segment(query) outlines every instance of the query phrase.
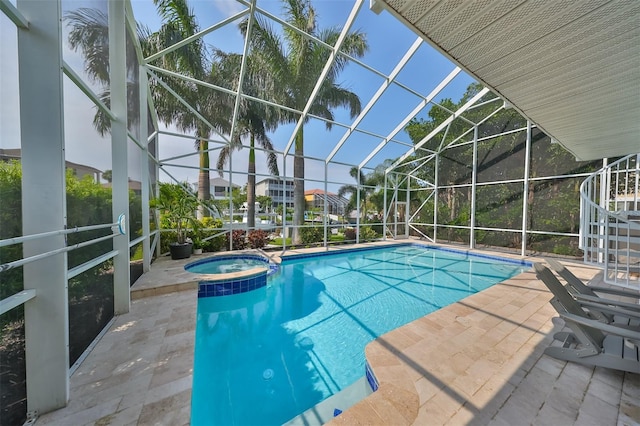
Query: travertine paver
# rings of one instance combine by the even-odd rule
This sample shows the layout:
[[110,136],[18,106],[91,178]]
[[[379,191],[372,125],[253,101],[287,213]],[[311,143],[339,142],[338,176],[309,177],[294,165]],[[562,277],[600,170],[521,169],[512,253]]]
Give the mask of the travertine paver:
[[633,380],[625,380],[623,386],[620,407],[620,413],[618,419],[618,425],[625,425],[640,424],[640,403],[638,402],[640,398],[640,377]]
[[[544,348],[552,342],[551,334],[563,327],[562,321],[552,320],[556,313],[548,302],[551,296],[532,273],[525,273],[388,333],[366,347],[366,355],[381,385],[380,389],[333,420],[335,425],[462,425],[567,424],[632,425],[640,423],[640,376],[562,362],[543,355]],[[91,424],[99,425],[152,424],[180,425],[189,423],[195,325],[197,298],[194,286],[181,286],[182,263],[159,262],[154,273],[143,277],[130,313],[117,317],[107,332],[71,378],[71,398],[67,407],[40,417],[36,424],[70,425]],[[580,267],[572,270],[584,279],[592,276],[596,270]]]
[[[640,421],[640,417],[631,415],[640,402],[637,386],[626,384],[638,380],[639,376],[631,373],[607,372],[605,381],[599,378],[600,369],[555,360],[543,354],[544,349],[553,342],[552,334],[563,328],[563,321],[551,320],[556,314],[549,302],[551,295],[532,273],[525,273],[392,332],[369,344],[366,350],[367,358],[383,389],[389,379],[396,387],[402,375],[398,367],[419,371],[418,378],[411,374],[403,375],[413,378],[419,405],[418,414],[409,424],[429,424],[482,424],[503,425],[526,424],[633,424]],[[333,420],[331,424],[359,424],[367,405],[363,401]],[[395,347],[389,343],[397,341],[396,334],[404,332],[405,327],[424,338],[411,346]],[[383,406],[376,411],[381,421],[368,423],[381,425],[393,414],[381,411],[394,409]],[[592,269],[582,268],[576,271],[582,278],[589,278],[597,272]],[[625,399],[622,382],[636,398]],[[599,397],[599,393],[609,391],[608,386],[618,390]],[[601,411],[594,410],[593,405],[601,406]]]
[[71,378],[70,403],[66,408],[45,415],[38,419],[37,424],[70,425],[93,424],[101,425],[140,424],[189,424],[196,304],[197,300],[195,291],[186,291],[132,301],[131,313],[117,317],[110,329]]

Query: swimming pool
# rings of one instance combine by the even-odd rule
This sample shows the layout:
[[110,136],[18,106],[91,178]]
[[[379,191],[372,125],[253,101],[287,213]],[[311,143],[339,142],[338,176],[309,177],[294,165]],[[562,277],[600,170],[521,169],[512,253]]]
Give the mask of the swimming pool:
[[364,376],[364,346],[382,334],[528,269],[524,263],[417,245],[403,245],[333,254],[284,258],[279,272],[270,277],[268,286],[250,292],[229,296],[200,298],[198,304],[191,419],[192,424],[255,425],[282,424]]

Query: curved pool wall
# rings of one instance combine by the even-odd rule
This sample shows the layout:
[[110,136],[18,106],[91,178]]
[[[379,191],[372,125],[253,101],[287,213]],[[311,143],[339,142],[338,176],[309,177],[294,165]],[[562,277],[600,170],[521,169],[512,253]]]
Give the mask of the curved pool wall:
[[[278,265],[272,262],[267,258],[258,254],[234,254],[232,255],[225,255],[215,256],[189,263],[184,267],[186,271],[196,274],[203,278],[198,283],[198,297],[212,297],[232,295],[252,291],[266,286],[267,282],[267,277],[278,270]],[[209,263],[224,262],[226,263],[231,260],[247,260],[264,262],[264,266],[259,266],[244,270],[230,273],[200,273],[191,271],[194,267],[205,265]]]
[[533,267],[533,262],[522,259],[517,259],[481,253],[463,248],[451,248],[434,244],[414,242],[402,243],[393,243],[376,246],[360,247],[350,247],[340,248],[337,250],[333,250],[321,252],[300,253],[284,254],[280,257],[282,261],[296,260],[315,257],[333,255],[343,252],[354,252],[376,250],[382,248],[405,247],[419,247],[432,250],[465,255],[471,258],[481,258],[519,265],[530,268]]

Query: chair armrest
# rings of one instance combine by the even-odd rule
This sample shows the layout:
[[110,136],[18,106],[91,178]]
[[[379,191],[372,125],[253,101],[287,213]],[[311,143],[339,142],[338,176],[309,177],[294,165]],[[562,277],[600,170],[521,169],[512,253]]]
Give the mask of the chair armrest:
[[591,286],[590,284],[589,288],[596,292],[603,293],[611,294],[630,298],[640,300],[640,292],[632,290],[628,290],[598,286]]
[[604,332],[620,336],[621,337],[632,340],[635,342],[640,342],[640,331],[637,331],[610,324],[606,324],[599,321],[586,318],[568,313],[561,313],[560,317],[568,321],[597,329]]
[[640,323],[640,312],[627,310],[617,307],[599,303],[595,302],[581,301],[579,300],[580,305],[587,308],[593,308],[594,311],[598,311],[612,316],[620,316],[635,320]]
[[639,316],[640,312],[640,304],[631,303],[618,301],[604,298],[581,294],[578,294],[574,297],[581,303],[586,302],[590,302],[595,303],[601,305],[606,305],[618,307],[634,313]]

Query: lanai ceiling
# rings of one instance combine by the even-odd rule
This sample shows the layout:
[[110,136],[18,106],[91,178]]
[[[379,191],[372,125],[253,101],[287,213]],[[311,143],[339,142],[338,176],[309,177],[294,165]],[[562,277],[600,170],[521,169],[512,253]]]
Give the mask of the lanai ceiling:
[[377,12],[386,9],[457,64],[497,93],[582,160],[610,157],[640,152],[640,0],[371,0],[371,8]]

